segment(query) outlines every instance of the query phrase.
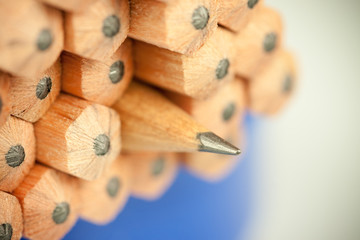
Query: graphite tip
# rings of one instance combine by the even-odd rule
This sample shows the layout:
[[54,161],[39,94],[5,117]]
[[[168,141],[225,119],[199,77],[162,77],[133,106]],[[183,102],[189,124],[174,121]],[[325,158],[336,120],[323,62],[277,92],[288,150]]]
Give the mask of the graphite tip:
[[203,132],[197,134],[197,138],[200,142],[198,150],[201,151],[205,152],[209,152],[221,154],[234,155],[239,155],[241,152],[241,150],[226,141],[218,136],[211,132]]

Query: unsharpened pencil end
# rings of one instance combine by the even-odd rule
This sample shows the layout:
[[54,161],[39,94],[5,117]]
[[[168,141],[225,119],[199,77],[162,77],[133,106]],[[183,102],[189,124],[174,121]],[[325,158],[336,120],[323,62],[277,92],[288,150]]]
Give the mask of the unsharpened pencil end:
[[203,133],[198,133],[197,138],[200,142],[198,150],[201,151],[205,152],[209,152],[221,154],[234,155],[239,155],[241,152],[241,150],[226,141],[218,136],[211,132],[201,132]]

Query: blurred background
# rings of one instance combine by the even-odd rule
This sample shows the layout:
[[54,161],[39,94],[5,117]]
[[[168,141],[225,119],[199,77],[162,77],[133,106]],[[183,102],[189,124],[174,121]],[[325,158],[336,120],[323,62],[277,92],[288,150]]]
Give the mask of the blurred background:
[[274,117],[248,116],[246,120],[247,134],[247,148],[242,161],[227,178],[218,183],[209,184],[193,177],[181,170],[173,186],[160,200],[149,202],[131,198],[124,210],[115,221],[106,226],[96,226],[80,220],[76,226],[65,239],[201,239],[292,240],[356,240],[360,239],[360,111],[360,99],[360,0],[330,0],[324,1],[302,0],[291,1],[285,0],[266,0],[266,3],[282,13],[286,29],[285,34],[286,45],[296,53],[299,67],[300,81],[297,91],[290,103],[280,114]]

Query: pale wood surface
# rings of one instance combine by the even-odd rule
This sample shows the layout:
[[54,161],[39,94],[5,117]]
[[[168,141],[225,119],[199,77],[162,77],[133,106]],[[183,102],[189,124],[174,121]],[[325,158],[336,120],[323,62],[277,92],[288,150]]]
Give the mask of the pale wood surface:
[[[7,193],[0,191],[0,225],[6,229],[8,229],[11,227],[5,228],[7,227],[3,226],[8,224],[11,225],[12,235],[11,240],[15,240],[20,239],[22,235],[23,225],[22,211],[19,202],[16,197]],[[1,236],[4,236],[6,240],[7,239],[5,234]]]
[[[99,60],[101,61],[112,56],[123,42],[127,36],[129,28],[129,5],[128,0],[99,0],[89,6],[84,12],[74,13],[65,13],[65,50],[87,58]],[[120,23],[119,30],[113,37],[107,37],[103,32],[104,22],[106,18],[113,15],[117,17]],[[114,23],[112,20],[110,23]]]
[[[99,177],[103,171],[108,167],[111,162],[115,160],[121,149],[120,128],[120,117],[115,111],[107,107],[97,104],[93,104],[84,100],[61,93],[47,113],[35,125],[35,132],[37,143],[37,160],[43,163],[66,173],[88,180],[93,180]],[[98,136],[104,134],[110,139],[110,144],[107,152],[103,155],[97,155],[94,147]]]
[[[9,1],[1,1],[0,6],[0,37],[0,68],[15,75],[23,76],[27,77],[34,76],[50,67],[58,58],[63,47],[63,39],[64,37],[62,15],[60,11],[49,7],[35,0],[13,0]],[[38,44],[39,37],[44,30],[49,30],[52,40],[51,46],[43,50],[39,50]]]
[[9,116],[10,112],[11,104],[9,95],[10,83],[10,78],[8,74],[5,74],[0,72],[0,100],[1,104],[0,111],[0,127],[6,122]]
[[9,117],[7,121],[0,129],[0,190],[10,192],[12,191],[22,182],[24,178],[29,172],[35,161],[35,142],[34,129],[32,124],[14,117]]
[[37,0],[50,5],[56,8],[57,8],[61,9],[65,11],[76,12],[81,12],[86,11],[88,6],[92,4],[96,1],[100,1],[98,0]]
[[[120,97],[127,87],[131,80],[133,75],[132,44],[131,40],[127,39],[112,56],[101,61],[87,59],[67,52],[63,52],[62,57],[63,68],[62,89],[66,92],[79,97],[108,106],[110,106]],[[111,66],[119,61],[123,62],[123,75],[121,79],[114,83],[110,78],[109,75],[111,71]]]
[[[131,0],[131,22],[129,35],[133,38],[139,40],[180,53],[187,54],[191,54],[201,47],[206,41],[208,37],[212,35],[217,26],[217,0],[178,0],[163,2],[152,0]],[[192,24],[192,16],[194,12],[199,6],[203,6],[208,10],[209,18],[206,26],[202,29],[196,29]]]

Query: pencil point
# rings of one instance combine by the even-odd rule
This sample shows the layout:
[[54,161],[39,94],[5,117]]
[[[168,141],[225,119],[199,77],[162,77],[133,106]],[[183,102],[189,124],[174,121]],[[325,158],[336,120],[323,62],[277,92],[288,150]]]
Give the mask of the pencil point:
[[5,157],[6,161],[8,165],[9,166],[13,168],[20,166],[23,162],[25,158],[25,151],[23,147],[24,146],[17,144],[19,145],[13,146],[12,146],[6,154]]
[[235,155],[239,155],[241,152],[241,150],[226,141],[218,136],[211,132],[201,132],[203,133],[198,133],[197,138],[200,142],[199,149],[198,148],[199,151],[216,153],[220,154]]
[[7,223],[5,223],[0,225],[0,239],[9,240],[11,240],[13,232],[13,230],[11,224]]
[[68,203],[66,202],[62,202],[58,204],[57,204],[55,209],[54,210],[52,214],[52,218],[55,223],[58,224],[64,223],[67,219],[70,213],[70,207]]

